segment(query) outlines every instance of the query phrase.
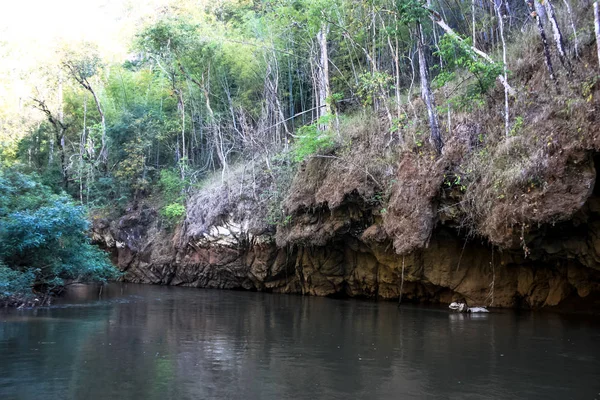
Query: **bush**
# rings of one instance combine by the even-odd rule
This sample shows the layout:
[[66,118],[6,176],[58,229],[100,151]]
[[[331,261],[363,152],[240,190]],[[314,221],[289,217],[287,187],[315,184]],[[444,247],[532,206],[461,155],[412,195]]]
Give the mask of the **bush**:
[[65,280],[88,281],[105,281],[118,275],[117,271],[110,263],[106,254],[96,247],[91,245],[86,233],[89,227],[84,208],[76,205],[65,195],[54,195],[49,188],[41,184],[34,178],[10,169],[0,168],[0,187],[4,194],[0,199],[0,291],[5,295],[27,295],[33,286],[50,290],[63,285]]
[[35,280],[35,271],[29,270],[22,272],[14,270],[0,263],[0,301],[4,298],[31,293],[30,289],[33,285]]
[[299,162],[303,161],[307,157],[320,152],[324,152],[332,148],[335,143],[330,133],[326,131],[318,129],[318,125],[324,125],[330,123],[331,116],[327,115],[321,117],[317,123],[301,127],[298,131],[298,136],[295,143],[293,153],[294,157],[294,161]]
[[161,170],[158,184],[165,206],[160,210],[160,214],[165,218],[168,225],[174,225],[180,222],[185,215],[186,211],[184,204],[184,190],[186,186],[186,181],[182,179],[177,170]]
[[161,170],[158,185],[162,194],[163,198],[166,203],[172,203],[180,201],[183,197],[183,190],[185,189],[186,183],[179,175],[178,171],[172,170]]
[[186,210],[184,205],[179,203],[171,203],[162,209],[161,213],[168,221],[172,223],[176,223],[180,221],[185,214]]

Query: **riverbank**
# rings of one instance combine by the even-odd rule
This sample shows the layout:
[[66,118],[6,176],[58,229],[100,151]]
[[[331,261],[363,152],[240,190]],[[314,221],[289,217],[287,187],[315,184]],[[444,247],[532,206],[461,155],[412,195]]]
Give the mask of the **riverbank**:
[[394,122],[364,110],[344,115],[321,136],[328,136],[326,147],[313,143],[310,155],[298,158],[299,139],[295,150],[253,158],[216,173],[186,198],[185,217],[177,224],[165,223],[159,207],[149,199],[139,199],[131,204],[124,215],[95,215],[93,239],[112,254],[113,261],[124,273],[124,281],[168,285],[393,300],[444,303],[463,297],[473,304],[512,308],[565,307],[569,304],[595,309],[600,288],[600,186],[597,179],[600,166],[600,82],[591,66],[597,63],[594,42],[590,36],[572,70],[550,82],[547,71],[539,67],[539,54],[520,51],[510,78],[518,92],[508,100],[514,123],[505,130],[504,92],[499,85],[491,89],[483,101],[457,107],[445,122],[441,155],[427,144],[427,126],[425,105],[411,99],[402,120]]
[[[600,236],[600,197],[595,189],[597,172],[592,150],[575,159],[563,158],[565,175],[539,188],[523,187],[520,195],[498,199],[500,204],[509,203],[529,219],[517,224],[506,215],[504,231],[511,238],[504,247],[464,226],[459,204],[468,194],[442,183],[424,192],[425,171],[411,180],[410,175],[422,170],[406,167],[419,160],[409,155],[398,167],[389,201],[377,197],[377,186],[363,174],[363,181],[353,184],[351,178],[359,176],[356,170],[347,171],[336,159],[314,158],[300,166],[283,205],[288,221],[284,224],[267,224],[266,206],[247,195],[256,179],[242,170],[223,185],[217,183],[200,191],[188,201],[186,221],[174,228],[165,225],[156,209],[142,202],[117,220],[97,218],[94,224],[94,240],[111,252],[113,261],[124,273],[124,281],[167,285],[304,294],[320,296],[344,296],[390,300],[449,303],[456,297],[465,297],[470,303],[498,307],[529,308],[558,307],[563,310],[569,304],[577,304],[577,309],[598,308],[596,296],[600,288],[599,249],[596,238]],[[257,192],[269,190],[272,183],[266,173]],[[544,207],[548,223],[542,222],[539,211]],[[488,214],[485,219],[500,221],[496,214]],[[524,211],[524,203],[532,213]],[[554,167],[547,173],[556,174]]]

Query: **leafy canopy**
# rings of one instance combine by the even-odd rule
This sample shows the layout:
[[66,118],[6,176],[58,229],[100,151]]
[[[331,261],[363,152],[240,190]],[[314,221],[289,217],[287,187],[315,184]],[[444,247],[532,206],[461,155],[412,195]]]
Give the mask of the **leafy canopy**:
[[15,169],[0,166],[0,189],[4,195],[0,197],[0,297],[15,295],[31,295],[31,288],[50,290],[65,284],[65,280],[92,281],[103,281],[117,277],[117,272],[110,263],[106,254],[91,244],[86,234],[89,227],[84,208],[76,205],[65,194],[55,194],[47,187],[39,183],[36,178],[24,174]]

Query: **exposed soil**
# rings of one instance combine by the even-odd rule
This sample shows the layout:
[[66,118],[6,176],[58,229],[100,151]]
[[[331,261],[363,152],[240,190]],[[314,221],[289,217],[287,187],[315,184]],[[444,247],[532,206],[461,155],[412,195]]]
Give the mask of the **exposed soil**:
[[450,132],[446,130],[444,152],[438,157],[416,140],[422,125],[395,136],[379,119],[365,119],[361,126],[352,127],[336,149],[303,162],[294,172],[290,163],[253,162],[240,167],[224,184],[212,184],[199,191],[188,201],[186,221],[172,230],[162,227],[156,210],[141,204],[117,221],[95,220],[94,239],[112,252],[115,263],[125,272],[126,281],[213,288],[241,289],[326,296],[352,296],[383,299],[448,302],[457,297],[465,297],[471,305],[530,308],[575,306],[596,308],[600,291],[600,185],[597,180],[600,163],[600,83],[589,69],[576,70],[576,78],[561,78],[560,91],[547,86],[543,69],[518,67],[515,71],[524,85],[518,97],[510,100],[515,122],[508,138],[504,133],[502,115],[497,112],[502,93],[492,93],[487,105],[469,113],[456,113]]

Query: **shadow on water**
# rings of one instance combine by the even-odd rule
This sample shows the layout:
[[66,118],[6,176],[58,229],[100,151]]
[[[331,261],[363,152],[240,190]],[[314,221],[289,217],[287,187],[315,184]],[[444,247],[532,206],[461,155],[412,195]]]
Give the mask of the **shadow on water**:
[[53,307],[30,310],[9,310],[0,312],[0,399],[66,398],[71,399],[190,399],[235,398],[258,399],[377,398],[450,398],[539,399],[594,398],[600,394],[600,332],[598,323],[585,317],[568,317],[556,314],[500,312],[483,315],[454,314],[441,307],[397,306],[389,303],[125,284],[113,284],[102,288],[82,286],[72,289],[68,295]]

